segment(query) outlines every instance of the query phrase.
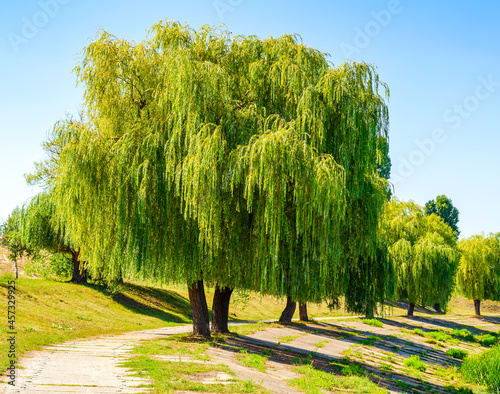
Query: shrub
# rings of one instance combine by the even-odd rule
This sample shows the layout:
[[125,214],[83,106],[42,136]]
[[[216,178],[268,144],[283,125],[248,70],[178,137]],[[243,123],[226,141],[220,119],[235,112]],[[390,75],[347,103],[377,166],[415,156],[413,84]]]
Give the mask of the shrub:
[[466,356],[467,358],[468,353],[466,350],[451,348],[453,349],[449,349],[446,353],[447,356],[462,360],[464,360]]
[[424,362],[421,361],[419,356],[417,355],[412,355],[411,357],[404,360],[403,364],[404,366],[413,368],[419,371],[423,372],[426,370],[426,366]]
[[362,323],[377,327],[382,327],[383,325],[383,323],[376,319],[362,319]]
[[462,365],[461,372],[467,381],[474,383],[487,386],[490,392],[495,393],[500,393],[500,347],[495,347],[490,350],[486,351],[481,354],[468,357]]

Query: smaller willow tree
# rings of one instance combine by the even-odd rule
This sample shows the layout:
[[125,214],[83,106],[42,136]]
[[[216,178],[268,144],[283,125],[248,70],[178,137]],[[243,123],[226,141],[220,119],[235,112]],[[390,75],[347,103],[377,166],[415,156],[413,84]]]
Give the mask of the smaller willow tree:
[[457,273],[457,284],[460,291],[466,298],[474,300],[475,311],[476,315],[480,315],[480,306],[481,300],[500,300],[500,240],[492,234],[488,236],[480,235],[475,235],[469,238],[460,240],[458,244],[461,255]]
[[382,228],[383,239],[388,243],[388,253],[394,264],[396,275],[396,294],[399,298],[409,302],[408,316],[413,316],[415,304],[428,305],[437,300],[443,305],[447,304],[452,293],[454,276],[458,262],[459,255],[456,248],[456,240],[453,230],[440,218],[433,214],[426,216],[423,208],[412,202],[401,202],[395,199],[386,204]]
[[71,242],[65,231],[65,226],[61,222],[57,215],[55,207],[50,193],[42,192],[34,197],[20,209],[14,210],[9,217],[3,230],[3,237],[10,251],[10,258],[16,259],[24,254],[31,256],[38,256],[43,252],[52,254],[57,253],[61,254],[72,263],[72,276],[70,281],[74,283],[79,283],[86,282],[86,271],[79,259],[79,250]]

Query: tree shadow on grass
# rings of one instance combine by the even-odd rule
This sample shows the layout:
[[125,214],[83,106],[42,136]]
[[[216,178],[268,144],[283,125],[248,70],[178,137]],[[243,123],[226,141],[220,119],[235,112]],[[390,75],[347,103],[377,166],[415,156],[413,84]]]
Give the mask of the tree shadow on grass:
[[191,311],[189,301],[175,292],[151,287],[137,285],[129,283],[125,283],[117,292],[112,293],[104,287],[93,284],[82,284],[82,286],[91,288],[111,297],[113,300],[127,309],[135,313],[151,317],[157,318],[166,322],[179,323],[187,323],[191,321]]

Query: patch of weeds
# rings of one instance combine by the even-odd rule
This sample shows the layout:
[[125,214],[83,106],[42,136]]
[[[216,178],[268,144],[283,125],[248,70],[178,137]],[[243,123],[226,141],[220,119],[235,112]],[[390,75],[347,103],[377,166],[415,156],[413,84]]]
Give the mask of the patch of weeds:
[[297,365],[311,365],[313,356],[310,352],[307,356],[304,356],[294,357],[292,361],[292,364]]
[[459,329],[454,329],[451,331],[451,335],[452,335],[459,338],[460,339],[468,341],[473,341],[474,339],[474,335],[472,335],[470,331],[466,329],[462,329],[458,330]]
[[322,348],[329,342],[328,340],[324,340],[324,341],[319,342],[315,344],[314,343],[314,347],[318,348]]
[[475,336],[475,340],[484,346],[491,346],[497,343],[498,339],[497,337],[490,334],[485,334],[483,335]]
[[198,360],[204,360],[208,362],[209,358],[206,354],[206,349],[210,346],[206,341],[195,338],[190,334],[177,334],[164,338],[160,338],[143,343],[137,346],[134,350],[136,354],[141,354],[145,355],[149,354],[160,355],[186,355]]
[[237,356],[237,358],[241,363],[247,367],[255,368],[262,372],[265,372],[265,364],[267,360],[267,357],[254,353],[250,354],[243,348]]
[[451,348],[445,354],[450,357],[462,360],[464,360],[466,356],[467,358],[468,353],[466,350]]
[[383,371],[389,372],[393,370],[393,366],[389,364],[382,362],[379,363],[379,368]]
[[139,355],[124,363],[124,366],[134,369],[139,377],[146,376],[152,379],[154,391],[158,393],[168,393],[176,391],[196,391],[226,393],[264,393],[265,391],[259,386],[249,381],[242,382],[232,379],[227,382],[219,383],[204,384],[199,381],[199,377],[215,372],[223,372],[234,376],[232,371],[225,365],[221,364],[217,365],[206,363],[202,364],[198,363],[163,361],[151,358],[146,355]]
[[412,355],[411,357],[404,360],[403,364],[404,366],[412,368],[418,371],[425,372],[427,368],[425,363],[421,361],[419,356],[417,355]]
[[376,327],[382,327],[383,325],[383,323],[376,319],[362,319],[362,323],[370,325]]
[[344,366],[341,371],[344,376],[362,376],[366,375],[366,369],[360,365],[356,364],[350,364],[345,366]]
[[478,355],[469,356],[463,363],[460,370],[467,381],[487,386],[490,393],[500,393],[500,347],[495,347]]
[[246,324],[231,326],[231,332],[235,334],[244,336],[253,334],[259,331],[265,330],[269,328],[276,327],[281,327],[279,324],[275,323],[271,323],[257,322],[259,323],[254,323]]
[[425,336],[425,335],[424,331],[418,328],[415,328],[413,331],[414,334],[421,336]]
[[411,388],[411,385],[406,382],[399,379],[395,380],[392,380],[392,382],[396,384],[397,387],[401,388],[405,392]]
[[272,349],[265,349],[267,350],[263,350],[262,353],[263,355],[267,356],[271,356],[275,353],[274,352]]
[[358,394],[362,393],[371,394],[379,394],[387,392],[372,382],[365,376],[338,376],[324,371],[318,370],[309,365],[296,367],[296,371],[303,376],[287,381],[290,385],[295,387],[307,394],[320,394],[326,391],[335,392],[347,392]]
[[92,319],[84,316],[77,316],[77,319],[87,321],[92,321]]
[[397,363],[396,362],[395,358],[391,355],[387,355],[382,357],[382,358],[385,362],[386,361],[393,363]]
[[294,336],[289,336],[279,337],[278,339],[278,343],[286,343],[290,342],[299,337],[299,335],[292,335]]

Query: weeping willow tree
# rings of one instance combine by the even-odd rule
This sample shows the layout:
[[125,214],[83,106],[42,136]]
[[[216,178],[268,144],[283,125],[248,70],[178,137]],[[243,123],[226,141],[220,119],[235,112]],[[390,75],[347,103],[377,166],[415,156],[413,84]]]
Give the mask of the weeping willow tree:
[[52,254],[56,253],[61,254],[71,262],[73,269],[71,280],[74,283],[81,283],[86,281],[86,271],[80,261],[78,248],[73,245],[65,231],[65,227],[56,213],[56,209],[50,193],[46,192],[42,192],[34,197],[20,209],[14,210],[9,217],[3,231],[3,235],[11,253],[9,257],[15,260],[25,254],[33,257],[45,252]]
[[500,300],[500,239],[491,233],[490,236],[479,235],[475,235],[469,238],[460,240],[458,244],[461,255],[460,261],[457,273],[457,285],[462,294],[469,299],[474,300],[475,311],[476,315],[480,315],[480,306],[481,300]]
[[[97,39],[84,49],[75,73],[84,87],[85,117],[79,122],[59,122],[54,131],[54,138],[64,141],[55,182],[57,205],[90,268],[110,276],[121,270],[127,276],[188,284],[195,334],[210,335],[204,288],[205,282],[216,287],[213,313],[215,330],[227,330],[227,309],[232,288],[243,288],[302,301],[337,300],[348,288],[347,276],[361,255],[376,259],[376,231],[378,214],[387,185],[377,174],[377,140],[387,137],[388,114],[380,88],[387,94],[387,87],[379,80],[373,66],[363,63],[346,63],[334,69],[325,54],[304,45],[296,35],[262,40],[253,36],[231,37],[229,32],[206,26],[196,30],[172,21],[155,24],[146,40],[138,44],[101,32]],[[358,215],[364,216],[355,223],[350,223]]]
[[436,302],[446,305],[450,298],[453,287],[453,282],[459,257],[454,232],[442,219],[434,214],[426,216],[423,208],[412,202],[401,202],[395,199],[386,204],[384,214],[381,234],[388,245],[388,253],[394,264],[396,275],[396,294],[399,298],[409,302],[408,316],[413,316],[414,304],[427,305]]

